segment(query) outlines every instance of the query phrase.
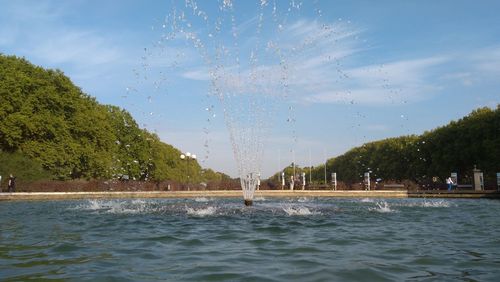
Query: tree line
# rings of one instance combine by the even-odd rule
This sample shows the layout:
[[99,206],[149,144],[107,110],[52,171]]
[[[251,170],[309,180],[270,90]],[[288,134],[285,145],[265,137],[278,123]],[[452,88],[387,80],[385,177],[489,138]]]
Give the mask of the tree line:
[[[130,179],[161,181],[167,179],[186,183],[188,174],[192,182],[229,179],[227,175],[208,169],[202,169],[196,160],[191,160],[189,164],[179,158],[181,151],[161,141],[157,135],[140,128],[129,112],[115,106],[101,104],[72,83],[60,70],[48,70],[34,65],[22,58],[0,54],[0,175],[15,174],[26,180],[49,179],[111,179],[126,176]],[[500,171],[500,104],[496,109],[480,108],[459,120],[419,135],[404,136],[366,143],[326,162],[327,182],[331,181],[330,172],[337,172],[338,180],[348,183],[360,182],[365,172],[371,172],[372,179],[378,178],[397,181],[410,180],[420,183],[428,183],[435,175],[442,179],[457,171],[461,182],[471,182],[473,165],[484,171],[486,182],[495,182],[495,173]],[[305,172],[314,183],[324,183],[325,169],[324,164],[312,168],[295,166],[295,173]],[[289,177],[293,170],[291,166],[284,169]],[[278,173],[269,180],[277,181]]]
[[[483,171],[485,178],[485,183],[490,186],[496,186],[496,173],[500,171],[500,104],[495,110],[487,107],[477,109],[459,120],[419,135],[404,136],[366,143],[339,156],[326,160],[326,174],[327,182],[331,181],[331,173],[336,171],[338,180],[347,183],[354,183],[362,181],[365,172],[370,172],[372,180],[379,178],[383,180],[396,181],[410,180],[420,184],[432,183],[432,177],[438,177],[439,181],[443,181],[452,172],[457,172],[461,183],[472,183],[472,171],[475,166]],[[310,169],[312,181],[317,184],[324,183],[325,173],[325,163],[312,168],[306,167],[295,167],[296,173],[306,172],[308,182]],[[289,177],[291,175],[292,165],[283,169]],[[277,182],[278,172],[270,179]]]
[[22,58],[0,54],[0,175],[15,174],[28,180],[47,179],[67,180],[72,179],[109,179],[125,177],[130,179],[159,181],[164,180],[186,181],[186,175],[190,175],[191,181],[219,180],[227,176],[209,169],[202,169],[196,160],[191,160],[188,167],[179,157],[181,152],[172,146],[161,141],[157,135],[139,127],[137,123],[127,111],[116,106],[99,104],[95,98],[85,93],[78,87],[60,70],[45,69],[34,65]]

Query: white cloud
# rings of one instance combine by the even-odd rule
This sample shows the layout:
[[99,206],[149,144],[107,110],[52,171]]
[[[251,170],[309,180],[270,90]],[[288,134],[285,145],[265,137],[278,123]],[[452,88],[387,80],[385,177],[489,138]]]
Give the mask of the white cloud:
[[[205,49],[205,50],[214,66],[192,67],[180,75],[185,78],[195,80],[208,80],[212,77],[216,77],[217,87],[228,93],[254,93],[277,96],[285,94],[284,82],[289,85],[290,95],[323,91],[331,85],[333,77],[338,77],[339,67],[339,61],[352,55],[361,49],[355,45],[355,37],[360,31],[342,24],[322,24],[317,21],[299,20],[294,23],[290,24],[277,34],[272,33],[269,38],[262,36],[259,41],[263,42],[261,48],[256,50],[253,38],[246,38],[253,43],[244,42],[238,45],[247,47],[245,49],[233,50],[227,46],[221,49]],[[215,42],[209,42],[205,46],[223,46]],[[219,58],[217,54],[222,51],[223,55]]]
[[34,28],[38,27],[32,23],[36,22],[52,22],[57,20],[65,13],[66,5],[64,2],[59,3],[56,5],[50,1],[26,1],[21,0],[17,1],[2,1],[1,5],[3,12],[3,17],[5,21],[10,21],[15,20],[18,25],[30,25]]
[[[441,55],[437,54],[413,59],[402,59],[381,64],[367,64],[357,59],[355,55],[367,51],[356,37],[364,31],[351,25],[339,24],[323,24],[315,20],[311,21],[302,19],[289,24],[279,33],[272,38],[261,38],[260,41],[267,42],[268,51],[259,50],[257,56],[257,66],[252,69],[244,64],[239,68],[226,63],[234,60],[225,58],[220,67],[213,67],[213,71],[218,78],[221,87],[233,93],[246,92],[283,95],[282,77],[286,77],[289,86],[287,96],[296,101],[310,103],[358,104],[379,106],[392,104],[397,105],[411,103],[429,99],[436,95],[449,84],[439,80],[457,80],[461,85],[469,87],[481,79],[480,75],[490,76],[500,74],[500,47],[484,48],[468,54],[453,54]],[[183,73],[183,78],[206,81],[210,79],[209,69],[205,67],[197,67]],[[274,50],[278,50],[284,60],[285,67],[269,55]],[[443,75],[444,71],[460,63],[465,70]],[[247,40],[255,43],[254,37]],[[255,18],[249,23],[256,24]],[[228,52],[231,57],[235,53]],[[246,23],[245,30],[249,29]]]
[[474,78],[472,73],[470,72],[456,72],[452,73],[449,73],[442,76],[442,79],[447,80],[454,81],[458,81],[464,86],[471,86],[474,84],[475,78]]
[[[357,39],[362,30],[343,24],[323,24],[317,21],[299,20],[290,24],[272,38],[261,38],[260,41],[266,42],[267,50],[260,50],[256,53],[250,52],[248,62],[242,62],[238,68],[234,63],[229,63],[237,60],[224,57],[221,61],[213,60],[217,67],[195,67],[182,73],[182,77],[194,80],[210,80],[210,70],[218,83],[218,87],[229,93],[257,93],[267,95],[285,95],[284,82],[289,85],[287,95],[294,100],[310,103],[351,103],[373,105],[408,103],[427,98],[440,87],[431,82],[434,68],[447,62],[450,58],[437,56],[408,60],[401,60],[378,65],[364,65],[359,63],[354,56],[364,50]],[[235,56],[236,52],[226,51],[228,56]],[[245,51],[238,52],[243,59]],[[273,56],[274,52],[279,52],[280,57]],[[250,67],[255,61],[256,67]]]
[[[350,103],[370,105],[382,105],[408,103],[429,99],[449,86],[449,81],[445,83],[441,80],[454,80],[467,87],[475,86],[481,81],[490,81],[497,78],[500,73],[500,46],[495,46],[462,53],[451,54],[444,56],[436,55],[431,57],[396,61],[378,65],[361,66],[354,68],[346,68],[340,71],[346,79],[338,79],[335,84],[331,78],[338,74],[335,70],[324,67],[307,69],[301,73],[301,79],[293,81],[305,90],[302,99],[311,103]],[[450,69],[458,71],[442,75],[445,71]]]
[[102,37],[92,32],[82,31],[71,31],[59,30],[58,35],[50,36],[46,41],[40,38],[34,39],[37,47],[32,49],[32,54],[47,61],[48,64],[57,65],[68,63],[73,64],[80,67],[100,65],[114,62],[122,58],[120,52],[113,44]]
[[206,81],[210,80],[210,77],[208,68],[202,67],[200,68],[193,68],[190,70],[183,73],[182,74],[181,76],[184,78],[193,80]]
[[[303,97],[304,100],[314,103],[349,103],[379,105],[385,105],[397,102],[409,102],[418,101],[426,98],[431,93],[439,88],[435,85],[429,82],[428,78],[433,75],[432,68],[446,62],[448,59],[444,57],[432,57],[420,59],[397,61],[381,65],[371,65],[358,67],[350,69],[346,69],[341,72],[345,74],[345,78],[336,84],[331,82],[322,84],[322,89],[318,89],[317,84],[312,87],[317,93]],[[332,76],[336,75],[334,70],[330,70],[329,75]]]
[[483,73],[495,75],[500,75],[500,46],[493,46],[491,47],[485,48],[477,50],[469,55],[469,59],[474,65],[475,69]]
[[51,1],[21,2],[16,1],[7,3],[0,14],[0,34],[3,39],[0,42],[6,49],[15,48],[17,55],[25,56],[37,63],[41,63],[49,67],[59,67],[64,64],[69,65],[80,70],[88,67],[101,66],[106,64],[115,63],[124,57],[121,50],[117,49],[117,44],[96,31],[69,26],[65,22],[75,7],[67,3],[55,3]]
[[463,86],[470,87],[475,86],[479,86],[484,83],[493,80],[495,82],[500,74],[500,46],[491,46],[489,47],[472,50],[454,55],[451,59],[448,68],[453,71],[445,73],[439,77],[449,83],[458,83]]

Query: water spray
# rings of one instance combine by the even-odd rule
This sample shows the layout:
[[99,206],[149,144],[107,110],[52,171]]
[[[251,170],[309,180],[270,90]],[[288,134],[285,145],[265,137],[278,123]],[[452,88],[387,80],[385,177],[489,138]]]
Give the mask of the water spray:
[[[229,0],[219,1],[218,9],[207,8],[208,3],[186,0],[182,3],[175,3],[171,13],[166,16],[162,25],[163,35],[154,46],[161,49],[161,57],[167,57],[169,51],[187,43],[198,52],[208,72],[207,78],[210,82],[210,95],[217,98],[221,103],[237,167],[245,206],[253,205],[254,193],[259,184],[265,142],[271,128],[277,105],[282,105],[284,100],[290,100],[292,86],[297,86],[298,77],[294,76],[294,70],[303,67],[305,61],[315,64],[327,64],[321,59],[330,56],[324,52],[333,52],[337,41],[347,36],[342,29],[326,23],[320,23],[321,18],[309,22],[302,20],[300,11],[302,5],[293,0],[286,2],[256,1],[257,16],[251,19],[237,19],[235,11],[241,3]],[[180,66],[176,60],[172,65],[172,71]],[[294,90],[301,93],[305,91],[300,85]],[[170,53],[170,57],[185,58],[183,51],[180,57]],[[281,185],[284,186],[285,175],[281,174]],[[289,116],[287,120],[295,122],[295,116]],[[209,114],[213,114],[212,107],[207,107]]]

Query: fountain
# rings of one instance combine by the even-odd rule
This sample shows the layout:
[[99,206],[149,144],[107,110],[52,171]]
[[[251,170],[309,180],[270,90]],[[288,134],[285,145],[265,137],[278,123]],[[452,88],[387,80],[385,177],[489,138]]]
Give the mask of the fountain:
[[[249,5],[247,1],[235,2],[228,0],[220,1],[214,12],[214,4],[198,3],[193,0],[186,0],[183,4],[175,5],[162,24],[164,33],[155,46],[168,51],[168,46],[188,42],[200,55],[206,72],[210,83],[210,95],[217,97],[223,108],[225,122],[230,135],[233,153],[236,161],[245,205],[252,205],[254,193],[260,176],[265,140],[272,125],[273,115],[276,111],[276,106],[289,99],[293,85],[294,73],[307,57],[314,53],[315,58],[332,60],[324,50],[330,50],[334,41],[345,36],[332,25],[320,24],[317,20],[310,24],[311,28],[298,17],[302,4],[295,1],[283,2],[261,0],[253,5],[257,12],[255,17],[239,22],[236,16],[236,10],[244,5]],[[296,120],[290,112],[286,122],[292,123]],[[211,112],[213,107],[207,107],[207,111]],[[301,34],[297,37],[301,31],[308,34]]]

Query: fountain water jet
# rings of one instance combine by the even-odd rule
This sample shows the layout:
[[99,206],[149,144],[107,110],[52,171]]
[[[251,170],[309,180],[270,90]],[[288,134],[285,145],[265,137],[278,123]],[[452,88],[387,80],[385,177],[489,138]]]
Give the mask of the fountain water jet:
[[[300,18],[300,10],[302,5],[295,1],[283,2],[260,0],[256,6],[257,16],[240,23],[236,20],[235,7],[243,2],[234,3],[230,0],[221,0],[215,16],[205,11],[214,10],[211,6],[204,10],[201,3],[191,0],[186,0],[181,7],[174,7],[171,13],[167,15],[162,26],[165,32],[156,46],[168,50],[171,45],[180,46],[179,41],[189,42],[196,49],[203,60],[208,77],[199,80],[209,80],[211,88],[210,94],[218,99],[223,107],[225,122],[229,132],[233,152],[237,165],[245,205],[251,205],[260,175],[265,141],[272,124],[273,116],[277,106],[289,97],[294,71],[306,61],[315,64],[326,59],[325,50],[331,50],[336,41],[345,37],[341,30],[327,24],[321,24],[316,20],[308,23]],[[178,62],[173,62],[173,68],[178,68]],[[295,117],[288,117],[287,121],[294,121]],[[291,22],[293,17],[297,17],[296,22]],[[199,67],[195,71],[204,69]]]

